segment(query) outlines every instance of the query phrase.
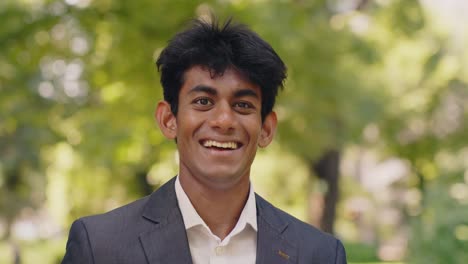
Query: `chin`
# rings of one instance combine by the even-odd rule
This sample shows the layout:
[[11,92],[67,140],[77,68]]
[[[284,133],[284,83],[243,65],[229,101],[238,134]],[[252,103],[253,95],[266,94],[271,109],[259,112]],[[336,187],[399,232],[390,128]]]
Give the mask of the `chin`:
[[225,189],[233,186],[237,184],[242,180],[243,176],[240,176],[232,173],[232,170],[228,171],[213,171],[202,176],[203,180],[206,184],[211,186],[212,187]]

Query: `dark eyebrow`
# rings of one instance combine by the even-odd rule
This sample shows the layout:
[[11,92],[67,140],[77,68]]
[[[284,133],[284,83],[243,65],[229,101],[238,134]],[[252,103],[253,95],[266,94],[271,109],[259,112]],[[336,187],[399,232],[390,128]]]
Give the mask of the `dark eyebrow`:
[[[202,92],[209,94],[214,96],[218,94],[217,90],[214,88],[209,86],[203,85],[197,85],[190,90],[189,93]],[[261,98],[260,97],[259,94],[255,91],[251,89],[242,89],[240,90],[239,90],[234,93],[234,97],[238,98],[246,96],[253,97],[257,99]]]
[[202,92],[212,95],[217,95],[217,91],[213,87],[202,85],[198,85],[194,87],[189,91],[189,93]]
[[242,89],[240,90],[235,92],[234,96],[238,98],[238,97],[242,97],[246,96],[253,97],[257,99],[259,99],[260,98],[257,92],[251,89]]

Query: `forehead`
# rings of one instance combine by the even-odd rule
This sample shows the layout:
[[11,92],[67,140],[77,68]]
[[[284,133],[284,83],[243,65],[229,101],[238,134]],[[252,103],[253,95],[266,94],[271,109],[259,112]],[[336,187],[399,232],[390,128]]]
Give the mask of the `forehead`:
[[186,93],[195,87],[200,85],[210,87],[214,89],[218,90],[218,92],[224,92],[235,91],[241,89],[251,89],[255,91],[260,97],[261,93],[261,90],[258,85],[254,84],[249,80],[241,73],[239,71],[229,67],[223,73],[219,74],[214,74],[214,71],[210,71],[210,69],[202,66],[197,65],[188,69],[184,74],[183,82],[180,93]]

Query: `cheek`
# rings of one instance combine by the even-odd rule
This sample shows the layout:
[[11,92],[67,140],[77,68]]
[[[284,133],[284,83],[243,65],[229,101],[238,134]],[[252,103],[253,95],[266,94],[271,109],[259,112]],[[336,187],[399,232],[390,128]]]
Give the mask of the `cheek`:
[[262,128],[260,122],[253,120],[245,125],[247,126],[245,127],[250,128],[246,131],[249,135],[251,141],[256,144],[259,140],[261,136],[262,130]]
[[181,116],[177,123],[177,136],[179,137],[183,137],[187,138],[192,136],[198,131],[201,126],[203,122],[201,122],[201,118],[195,114],[191,113],[184,113],[182,118],[182,116]]

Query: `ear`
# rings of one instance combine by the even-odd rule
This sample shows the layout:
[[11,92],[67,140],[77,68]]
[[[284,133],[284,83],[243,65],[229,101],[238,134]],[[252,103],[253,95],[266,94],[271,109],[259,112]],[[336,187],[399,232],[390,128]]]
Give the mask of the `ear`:
[[262,125],[262,129],[259,140],[258,145],[259,147],[264,148],[268,146],[272,141],[276,132],[277,124],[277,116],[275,112],[270,112],[265,118],[265,119]]
[[177,135],[177,125],[176,118],[173,113],[172,113],[170,104],[166,101],[160,101],[157,106],[155,113],[155,117],[159,126],[160,129],[164,136],[169,139],[175,139]]

